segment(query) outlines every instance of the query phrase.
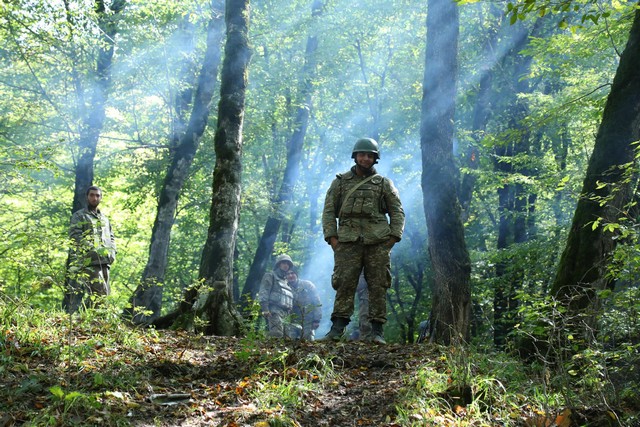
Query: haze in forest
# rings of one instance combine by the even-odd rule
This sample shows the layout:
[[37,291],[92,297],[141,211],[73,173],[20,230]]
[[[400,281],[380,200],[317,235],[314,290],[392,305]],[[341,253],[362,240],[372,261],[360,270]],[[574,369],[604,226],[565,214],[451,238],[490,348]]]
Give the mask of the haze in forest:
[[[249,67],[243,142],[243,189],[235,266],[236,295],[242,288],[286,163],[286,143],[295,129],[293,117],[299,104],[307,38],[318,37],[310,116],[293,201],[287,209],[283,228],[293,232],[284,243],[282,228],[273,254],[287,251],[301,266],[300,276],[317,284],[325,301],[323,331],[327,327],[333,295],[330,283],[333,256],[318,227],[324,194],[334,176],[349,169],[351,148],[358,137],[374,137],[380,142],[381,156],[377,171],[395,181],[407,214],[406,236],[393,251],[394,274],[404,295],[391,294],[407,303],[416,295],[409,282],[416,268],[425,274],[418,279],[423,290],[415,321],[428,317],[430,279],[421,183],[420,108],[424,62],[426,2],[408,1],[327,2],[319,15],[312,19],[312,2],[253,2],[249,35],[252,57]],[[535,209],[535,232],[549,257],[531,262],[548,266],[548,272],[537,271],[529,283],[549,282],[584,174],[609,82],[629,31],[630,18],[623,10],[610,26],[610,38],[600,37],[598,27],[587,22],[579,32],[559,28],[560,16],[550,15],[509,25],[505,12],[488,3],[460,4],[459,66],[456,101],[454,155],[462,181],[465,174],[477,178],[471,203],[465,210],[467,246],[472,255],[481,320],[490,317],[488,266],[495,265],[505,248],[496,249],[501,207],[497,190],[502,183],[521,185],[525,193],[536,196]],[[51,275],[58,283],[63,276],[67,226],[73,188],[73,168],[80,156],[76,143],[84,112],[75,102],[83,96],[87,106],[94,91],[97,23],[89,2],[72,3],[79,13],[67,23],[61,2],[25,2],[3,10],[3,111],[6,134],[1,150],[7,159],[1,190],[6,231],[2,249],[17,261],[0,265],[5,282],[14,289],[24,289]],[[113,269],[114,303],[122,307],[136,286],[145,265],[158,194],[174,147],[171,137],[190,110],[176,101],[183,92],[189,107],[205,48],[206,25],[211,17],[209,2],[135,2],[119,12],[104,127],[100,134],[95,161],[95,183],[105,188],[104,209],[112,216],[119,244],[119,258]],[[174,305],[184,288],[196,281],[198,266],[206,235],[214,162],[213,139],[219,90],[215,90],[209,120],[180,197],[171,236],[165,282],[164,310]],[[486,122],[479,128],[476,117],[483,76],[494,75]],[[500,150],[518,144],[524,133],[536,134],[512,159]],[[394,332],[403,327],[402,314],[389,314]],[[473,149],[479,161],[472,171],[467,164]],[[569,146],[564,152],[557,146],[566,133]],[[57,304],[54,292],[43,297],[53,306]],[[34,227],[42,231],[38,240],[31,237]],[[529,68],[518,68],[520,63],[529,61]],[[32,212],[34,202],[42,208]]]

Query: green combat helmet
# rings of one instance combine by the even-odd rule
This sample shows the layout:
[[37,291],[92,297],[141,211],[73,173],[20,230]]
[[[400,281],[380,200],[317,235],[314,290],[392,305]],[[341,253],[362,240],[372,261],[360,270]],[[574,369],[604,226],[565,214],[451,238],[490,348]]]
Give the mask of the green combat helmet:
[[354,159],[356,158],[356,153],[361,152],[373,153],[377,161],[380,158],[378,144],[374,139],[370,138],[362,138],[357,140],[353,148],[351,157]]

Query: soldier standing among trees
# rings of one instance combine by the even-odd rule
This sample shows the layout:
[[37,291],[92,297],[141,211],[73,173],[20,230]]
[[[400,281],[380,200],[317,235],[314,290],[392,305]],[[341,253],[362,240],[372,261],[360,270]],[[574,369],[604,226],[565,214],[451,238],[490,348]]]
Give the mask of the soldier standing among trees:
[[337,175],[327,191],[322,218],[324,237],[334,250],[334,269],[332,277],[332,285],[336,292],[331,329],[324,339],[340,340],[354,310],[354,300],[360,274],[363,270],[369,293],[369,318],[372,330],[369,340],[375,343],[384,344],[383,325],[386,321],[386,292],[391,285],[390,252],[395,243],[401,240],[404,227],[405,216],[398,193],[391,180],[378,174],[374,167],[380,157],[377,142],[370,138],[361,138],[355,144],[351,154],[356,164],[347,172]]
[[267,321],[269,337],[281,338],[285,336],[284,323],[285,319],[290,313],[293,306],[293,292],[286,279],[286,273],[295,267],[292,260],[287,254],[277,256],[273,271],[265,273],[262,279],[258,296],[258,300],[261,308],[262,314]]
[[93,307],[98,303],[97,299],[110,295],[109,275],[110,267],[116,256],[115,238],[108,218],[97,208],[102,199],[102,190],[96,186],[91,186],[86,191],[87,207],[79,210],[73,214],[70,222],[69,235],[72,242],[69,260],[69,285],[71,289],[66,293],[63,303],[64,308],[70,313],[77,311],[84,293],[88,293],[84,303],[84,307]]

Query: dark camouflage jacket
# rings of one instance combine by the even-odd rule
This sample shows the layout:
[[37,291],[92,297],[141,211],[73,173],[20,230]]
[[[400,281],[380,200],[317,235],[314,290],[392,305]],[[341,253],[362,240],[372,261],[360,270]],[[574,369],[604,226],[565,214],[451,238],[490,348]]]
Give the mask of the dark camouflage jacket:
[[392,235],[400,241],[404,228],[405,216],[398,193],[391,180],[375,173],[371,179],[361,185],[349,195],[351,189],[367,178],[358,176],[355,172],[355,165],[350,171],[336,176],[326,194],[322,220],[324,237],[328,243],[331,237],[337,237],[340,242],[353,242],[360,241],[365,244],[377,244],[387,241]]

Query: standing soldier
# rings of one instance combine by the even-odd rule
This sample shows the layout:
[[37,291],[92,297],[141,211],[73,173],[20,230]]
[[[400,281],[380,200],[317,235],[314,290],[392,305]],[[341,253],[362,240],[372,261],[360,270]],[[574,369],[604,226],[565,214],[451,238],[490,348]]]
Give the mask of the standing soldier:
[[311,341],[315,338],[315,330],[319,327],[322,316],[321,301],[316,287],[311,281],[305,280],[299,280],[295,270],[289,270],[286,275],[287,281],[293,292],[293,322],[302,326],[302,338]]
[[64,295],[63,307],[70,313],[76,312],[83,295],[86,291],[87,297],[84,303],[85,307],[92,307],[96,305],[96,299],[108,296],[110,292],[109,275],[110,267],[116,256],[116,248],[114,235],[109,220],[98,208],[102,198],[102,190],[98,187],[92,186],[86,191],[87,203],[87,208],[80,209],[73,214],[70,222],[69,235],[72,242],[69,260],[69,280],[72,289]]
[[393,246],[402,238],[405,216],[397,190],[389,179],[377,174],[374,166],[380,158],[377,142],[370,138],[361,138],[355,144],[351,154],[356,163],[348,172],[337,175],[327,191],[322,218],[324,237],[334,250],[334,269],[332,279],[332,287],[337,291],[331,320],[333,324],[325,339],[340,340],[353,312],[355,295],[360,274],[363,270],[369,293],[369,318],[372,330],[369,340],[379,344],[384,344],[383,325],[386,321],[386,291],[391,286],[390,253]]
[[277,256],[273,271],[265,273],[262,279],[258,296],[258,300],[261,308],[262,314],[267,321],[269,337],[281,338],[285,336],[284,325],[285,318],[289,315],[293,306],[293,292],[286,279],[286,273],[295,267],[292,260],[287,254]]

